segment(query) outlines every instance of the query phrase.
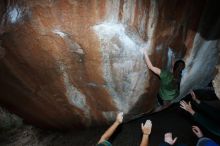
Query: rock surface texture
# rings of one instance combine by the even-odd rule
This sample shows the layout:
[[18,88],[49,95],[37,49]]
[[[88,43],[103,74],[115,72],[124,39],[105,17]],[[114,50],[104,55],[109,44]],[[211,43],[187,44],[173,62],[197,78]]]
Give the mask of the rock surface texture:
[[28,122],[41,127],[64,129],[102,124],[112,120],[116,112],[122,111],[130,115],[134,115],[151,110],[155,106],[159,83],[158,77],[148,70],[141,52],[141,48],[146,47],[152,61],[155,66],[162,68],[170,68],[172,53],[176,59],[183,59],[186,63],[181,84],[181,94],[177,99],[181,99],[190,89],[206,86],[214,77],[214,71],[219,59],[220,17],[218,0],[209,1],[203,0],[107,0],[1,0],[0,5],[0,82],[1,89],[0,104],[23,118]]
[[218,65],[217,70],[218,68],[218,72],[213,81],[213,85],[215,90],[215,92],[218,98],[220,99],[220,65]]

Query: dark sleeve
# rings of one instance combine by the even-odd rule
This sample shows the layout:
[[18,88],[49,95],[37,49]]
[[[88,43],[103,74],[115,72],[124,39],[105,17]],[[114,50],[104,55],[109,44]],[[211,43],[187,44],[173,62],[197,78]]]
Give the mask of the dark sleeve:
[[171,145],[165,142],[162,142],[162,144],[161,142],[159,146],[171,146]]
[[214,134],[218,136],[220,136],[220,128],[219,124],[215,121],[208,118],[201,114],[197,112],[193,115],[194,120],[197,122],[209,131]]
[[202,142],[204,140],[208,141],[207,142],[207,146],[219,146],[216,142],[211,139],[207,137],[203,137],[199,138],[199,139],[197,143],[197,145],[201,145],[200,142]]
[[217,113],[220,113],[220,110],[217,109],[212,106],[211,106],[208,104],[202,101],[199,103],[201,104],[199,104],[194,101],[193,102],[193,103],[196,107],[197,108],[202,112],[211,118],[216,121],[220,121],[220,114]]

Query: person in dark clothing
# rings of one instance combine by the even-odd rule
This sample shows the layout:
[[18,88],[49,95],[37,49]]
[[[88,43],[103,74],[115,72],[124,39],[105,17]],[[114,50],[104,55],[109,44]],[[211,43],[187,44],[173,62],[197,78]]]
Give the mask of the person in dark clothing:
[[[192,126],[192,130],[195,135],[197,136],[198,140],[196,146],[219,146],[216,142],[209,138],[205,137],[204,136],[202,132],[198,126]],[[170,133],[165,133],[164,138],[164,142],[163,142],[158,146],[188,146],[185,144],[176,144],[177,138],[177,137],[173,139],[172,137],[172,133],[168,132]]]
[[220,136],[220,126],[219,124],[220,120],[220,115],[217,113],[220,113],[220,110],[216,109],[213,107],[202,101],[198,100],[194,92],[192,90],[191,94],[193,101],[193,103],[195,106],[199,111],[199,112],[194,110],[192,107],[191,102],[188,102],[188,103],[185,101],[184,100],[180,102],[180,107],[191,114],[194,120],[200,124],[202,126],[212,133],[218,136]]
[[198,139],[197,144],[196,146],[220,146],[218,144],[211,139],[206,137],[205,138],[202,132],[198,126],[192,126],[192,130],[195,135],[196,135]]
[[176,98],[179,94],[181,78],[182,78],[182,71],[185,67],[185,65],[184,61],[180,60],[176,61],[174,64],[172,71],[161,69],[157,67],[153,66],[148,56],[146,49],[144,49],[144,54],[147,66],[152,71],[157,75],[160,77],[160,86],[159,93],[157,97],[160,104],[160,108],[159,106],[155,111],[158,111],[163,109],[169,106],[170,105],[172,100]]

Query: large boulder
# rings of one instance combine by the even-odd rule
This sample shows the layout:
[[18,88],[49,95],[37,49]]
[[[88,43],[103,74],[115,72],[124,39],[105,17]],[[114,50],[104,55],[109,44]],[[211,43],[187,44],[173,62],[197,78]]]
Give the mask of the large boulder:
[[219,57],[217,53],[219,49],[218,43],[220,30],[219,25],[220,20],[217,1],[195,0],[196,1],[178,0],[94,0],[8,0],[0,2],[0,14],[1,20],[0,27],[0,85],[1,89],[0,104],[23,118],[28,122],[42,127],[53,128],[70,128],[103,124],[113,119],[116,112],[122,111],[131,116],[144,112],[150,111],[156,103],[156,96],[159,85],[159,78],[147,69],[140,49],[146,47],[153,64],[161,68],[170,68],[172,54],[178,59],[183,59],[186,64],[181,85],[181,94],[177,99],[177,101],[187,94],[190,89],[205,86],[213,79],[215,66]]

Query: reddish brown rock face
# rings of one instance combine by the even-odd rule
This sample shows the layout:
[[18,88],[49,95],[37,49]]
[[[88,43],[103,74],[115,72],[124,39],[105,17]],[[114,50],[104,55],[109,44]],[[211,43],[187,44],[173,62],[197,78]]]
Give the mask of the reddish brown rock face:
[[[140,48],[147,47],[153,64],[161,68],[168,68],[171,64],[170,55],[174,54],[176,59],[184,59],[187,65],[181,86],[181,94],[179,99],[192,88],[204,87],[213,77],[214,67],[217,63],[219,46],[217,46],[219,33],[211,34],[214,30],[219,32],[216,26],[220,20],[218,16],[213,17],[216,8],[211,7],[216,4],[204,1],[193,1],[163,0],[159,1],[151,0],[141,0],[137,1],[129,0],[96,0],[92,1],[84,0],[6,0],[0,2],[0,15],[1,19],[0,76],[1,89],[0,104],[23,117],[26,121],[42,127],[59,128],[66,128],[88,126],[104,123],[112,119],[118,110],[133,115],[151,110],[156,102],[156,94],[158,90],[158,78],[147,69]],[[210,17],[208,23],[206,17]]]

